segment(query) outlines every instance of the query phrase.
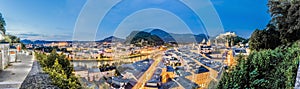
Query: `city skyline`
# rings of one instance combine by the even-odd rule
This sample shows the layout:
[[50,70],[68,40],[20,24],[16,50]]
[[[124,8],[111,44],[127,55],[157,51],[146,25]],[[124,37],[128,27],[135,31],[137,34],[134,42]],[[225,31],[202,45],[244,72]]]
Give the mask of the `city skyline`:
[[267,89],[300,89],[300,34],[300,0],[75,0],[26,0],[0,0],[0,49],[1,53],[0,64],[0,88],[33,89],[145,89],[252,89],[258,88]]

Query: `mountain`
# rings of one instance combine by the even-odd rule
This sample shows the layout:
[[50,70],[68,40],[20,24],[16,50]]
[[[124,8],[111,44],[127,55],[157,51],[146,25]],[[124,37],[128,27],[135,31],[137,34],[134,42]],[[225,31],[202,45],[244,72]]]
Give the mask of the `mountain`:
[[97,42],[102,42],[100,43],[105,42],[121,42],[121,43],[125,42],[125,39],[120,38],[113,36],[109,36],[111,37],[108,37],[102,40],[96,41]]
[[24,44],[30,44],[34,43],[30,40],[25,39],[20,41],[20,42]]
[[153,46],[162,45],[164,44],[164,42],[161,38],[156,35],[151,35],[153,34],[143,31],[134,31],[130,33],[131,34],[127,36],[126,39],[125,43],[128,44],[133,44],[137,46],[144,46],[149,45]]
[[202,42],[204,38],[206,41],[210,38],[208,35],[202,34],[197,34],[199,35],[194,35],[196,41],[198,42]]
[[52,43],[54,41],[49,41],[41,40],[40,40],[33,41],[33,44],[43,44]]
[[23,39],[25,40],[20,40],[21,43],[26,44],[44,44],[53,43],[64,42],[71,43],[74,41],[49,41],[43,40],[39,40],[31,41],[33,40]]
[[203,34],[197,34],[199,35],[191,34],[181,34],[169,33],[160,29],[147,29],[152,35],[156,35],[162,39],[163,39],[164,42],[171,42],[184,43],[199,42],[197,43],[202,42],[203,39],[208,40],[208,39],[207,35]]
[[[45,44],[50,43],[65,42],[69,43],[76,42],[85,42],[83,43],[90,42],[94,42],[92,41],[52,41],[38,40],[34,41],[25,39],[20,41],[21,42],[24,44]],[[109,36],[111,37],[108,37],[102,40],[96,41],[97,42],[125,42],[125,39],[123,39],[113,36]]]
[[156,35],[161,38],[164,42],[168,43],[169,42],[176,42],[176,40],[168,33],[160,29],[154,29],[151,31],[149,32],[153,35]]

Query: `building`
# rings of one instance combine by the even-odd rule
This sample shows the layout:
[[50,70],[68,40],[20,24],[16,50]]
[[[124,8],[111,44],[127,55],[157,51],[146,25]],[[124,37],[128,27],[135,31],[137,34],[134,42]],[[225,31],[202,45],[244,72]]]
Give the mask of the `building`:
[[233,66],[236,65],[237,62],[234,57],[234,53],[233,50],[229,50],[226,54],[227,54],[226,56],[226,60],[227,61],[223,62],[229,66]]
[[74,72],[72,72],[76,75],[74,76],[78,76],[86,79],[87,81],[88,77],[88,69],[84,67],[74,67]]
[[212,51],[212,47],[207,45],[203,45],[201,46],[200,47],[200,53],[210,54]]
[[88,71],[88,77],[89,81],[96,81],[100,80],[101,76],[101,73],[99,68],[89,68]]
[[112,87],[114,88],[125,89],[126,85],[129,83],[129,79],[124,79],[121,77],[112,77]]
[[232,51],[234,56],[243,55],[248,55],[248,53],[246,49],[244,48],[234,48],[236,49],[232,49],[234,50]]
[[164,62],[166,65],[171,66],[180,66],[181,65],[181,61],[175,57],[171,56],[167,56],[163,59],[165,59]]
[[9,62],[9,54],[8,56],[9,52],[8,54],[9,48],[9,44],[7,43],[1,43],[0,46],[0,52],[1,50],[0,55],[0,70],[4,70],[5,67],[8,66]]
[[210,76],[209,70],[203,66],[198,67],[195,71],[194,69],[194,75],[186,76],[187,79],[189,79],[197,84],[199,84],[197,85],[201,88],[207,88],[208,85],[211,79],[209,76]]
[[166,68],[164,68],[163,67],[161,76],[162,80],[162,83],[166,83],[168,80],[169,79],[173,79],[175,76],[175,72],[174,74],[175,71],[173,67],[171,66],[166,66]]
[[18,51],[17,53],[17,48],[14,46],[10,46],[9,51],[9,62],[16,62],[17,61]]

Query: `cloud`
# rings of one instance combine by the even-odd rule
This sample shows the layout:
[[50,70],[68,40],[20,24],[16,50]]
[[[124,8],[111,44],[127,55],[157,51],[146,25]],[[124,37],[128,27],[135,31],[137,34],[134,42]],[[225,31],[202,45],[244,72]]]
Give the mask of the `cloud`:
[[21,38],[22,39],[37,40],[63,40],[61,41],[66,40],[71,40],[72,36],[73,35],[68,33],[54,34],[45,34],[41,33],[27,32],[14,32],[11,31],[7,33],[9,34],[16,35],[16,36]]
[[42,34],[38,34],[30,33],[20,33],[22,34],[17,34],[17,35],[25,37],[32,36],[44,36]]

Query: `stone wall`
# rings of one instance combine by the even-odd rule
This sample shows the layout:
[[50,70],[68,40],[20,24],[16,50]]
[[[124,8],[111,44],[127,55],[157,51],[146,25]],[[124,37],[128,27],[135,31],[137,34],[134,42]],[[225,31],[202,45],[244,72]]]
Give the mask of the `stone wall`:
[[32,68],[25,80],[23,82],[20,88],[21,89],[59,89],[58,87],[51,84],[51,79],[49,75],[43,72],[42,68],[41,68],[39,63],[36,61],[34,61]]

